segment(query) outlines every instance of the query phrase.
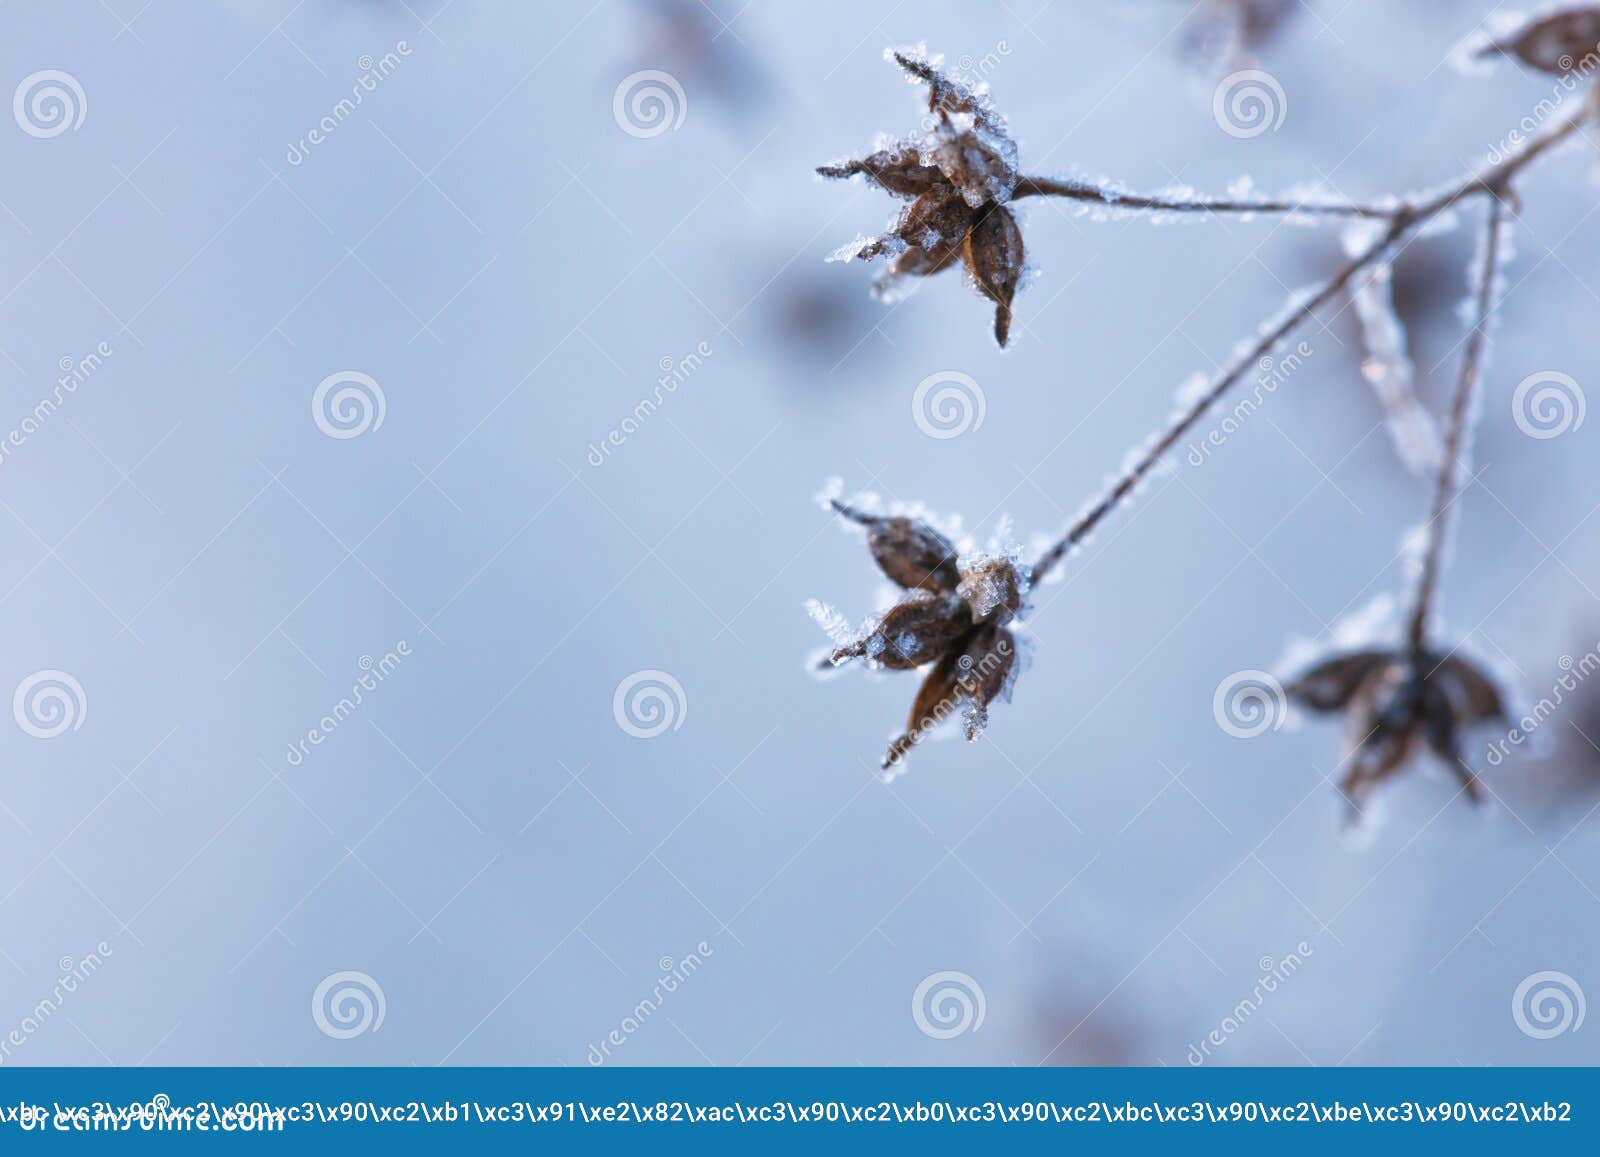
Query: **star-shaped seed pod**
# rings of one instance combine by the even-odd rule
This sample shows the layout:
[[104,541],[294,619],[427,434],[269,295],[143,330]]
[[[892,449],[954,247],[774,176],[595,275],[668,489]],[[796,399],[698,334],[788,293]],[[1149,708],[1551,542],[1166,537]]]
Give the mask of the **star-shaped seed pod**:
[[1460,737],[1468,728],[1505,718],[1502,694],[1494,681],[1474,665],[1457,656],[1406,648],[1397,650],[1367,649],[1344,653],[1313,665],[1284,688],[1290,699],[1320,713],[1344,712],[1347,722],[1347,769],[1341,787],[1356,813],[1374,788],[1404,767],[1425,748],[1447,765],[1474,803],[1482,799],[1482,787],[1460,752]]
[[936,63],[918,51],[900,50],[886,53],[914,82],[927,85],[929,113],[921,135],[893,143],[866,156],[819,167],[817,173],[834,179],[860,175],[897,197],[911,201],[884,235],[843,248],[836,257],[869,261],[884,256],[890,262],[874,286],[878,295],[890,300],[918,280],[962,262],[974,288],[996,304],[994,335],[1003,348],[1009,339],[1012,303],[1022,278],[1025,257],[1020,228],[1008,205],[1019,181],[1016,144],[984,93],[944,74]]
[[1562,9],[1524,24],[1504,38],[1489,43],[1479,52],[1480,56],[1502,55],[1512,57],[1530,69],[1555,75],[1564,75],[1575,72],[1592,73],[1600,56],[1600,5],[1589,4]]
[[916,744],[959,711],[968,741],[976,740],[985,727],[990,704],[1008,698],[1018,670],[1018,642],[1009,625],[1023,611],[1029,584],[1027,568],[1005,553],[961,558],[958,549],[944,534],[922,519],[899,515],[876,515],[833,500],[833,510],[865,529],[870,552],[886,576],[905,592],[895,604],[851,637],[843,640],[821,662],[828,669],[853,661],[892,670],[927,669],[904,731],[892,741],[881,766],[895,768]]

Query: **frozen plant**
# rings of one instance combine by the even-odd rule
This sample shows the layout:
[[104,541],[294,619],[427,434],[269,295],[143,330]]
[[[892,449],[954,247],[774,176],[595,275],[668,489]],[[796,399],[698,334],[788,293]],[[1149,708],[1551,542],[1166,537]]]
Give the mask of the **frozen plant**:
[[889,260],[874,290],[889,299],[905,291],[908,282],[963,264],[973,288],[995,303],[994,335],[1003,348],[1009,339],[1012,303],[1024,275],[1025,253],[1020,227],[1009,205],[1029,196],[1059,197],[1083,203],[1085,211],[1143,213],[1161,216],[1182,213],[1290,214],[1301,217],[1341,216],[1393,221],[1397,204],[1366,205],[1317,196],[1280,199],[1253,196],[1243,184],[1239,195],[1218,199],[1198,197],[1186,189],[1155,195],[1140,194],[1109,184],[1020,174],[1017,146],[986,92],[948,76],[920,49],[899,49],[885,53],[913,82],[927,85],[928,114],[921,134],[903,139],[885,139],[871,154],[819,166],[817,173],[834,180],[862,176],[894,196],[909,202],[884,234],[851,242],[834,253],[832,260]]
[[[857,661],[890,669],[927,669],[906,732],[892,744],[887,764],[897,762],[938,720],[964,704],[969,711],[968,739],[975,738],[991,702],[1005,695],[1015,674],[1014,658],[993,659],[1001,643],[1014,650],[1011,624],[1025,614],[1027,590],[1048,579],[1136,489],[1202,415],[1323,307],[1354,293],[1364,312],[1369,364],[1376,362],[1393,399],[1409,388],[1403,333],[1376,282],[1403,245],[1478,201],[1485,205],[1466,318],[1470,327],[1434,463],[1437,472],[1428,520],[1420,532],[1421,562],[1402,639],[1323,657],[1288,683],[1287,693],[1312,711],[1345,713],[1350,733],[1342,791],[1358,815],[1374,788],[1428,749],[1453,771],[1468,798],[1480,798],[1481,785],[1460,754],[1461,732],[1505,715],[1504,695],[1490,675],[1458,654],[1459,645],[1438,637],[1437,601],[1446,561],[1450,523],[1470,456],[1478,389],[1488,358],[1489,330],[1503,287],[1519,178],[1535,162],[1578,134],[1600,111],[1595,90],[1558,108],[1550,124],[1489,164],[1439,188],[1368,204],[1327,200],[1145,196],[1102,185],[1019,175],[1012,139],[985,96],[948,78],[924,54],[901,51],[891,56],[914,80],[928,86],[932,124],[927,134],[821,170],[828,177],[863,176],[911,203],[888,234],[853,248],[852,257],[891,257],[890,279],[924,276],[963,259],[977,284],[997,305],[996,336],[1004,345],[1015,277],[998,284],[992,268],[1020,269],[1022,242],[1007,204],[1023,196],[1059,196],[1129,212],[1281,214],[1362,218],[1364,228],[1349,231],[1346,259],[1328,279],[1299,292],[1235,351],[1221,371],[1182,392],[1179,412],[1143,442],[1068,528],[1027,563],[1009,554],[990,559],[982,586],[1003,594],[972,601],[974,574],[945,536],[915,516],[878,517],[835,502],[838,514],[867,528],[869,546],[883,570],[907,592],[900,603],[834,650],[829,665]],[[1475,47],[1478,54],[1505,55],[1565,79],[1589,77],[1600,52],[1600,4],[1537,18]],[[961,679],[987,658],[987,674]],[[1004,254],[986,253],[1002,233]]]
[[1024,607],[1029,584],[1028,571],[1008,549],[964,554],[941,532],[924,519],[904,514],[877,515],[834,499],[830,504],[838,514],[865,529],[868,549],[884,574],[905,593],[887,610],[854,634],[841,630],[842,616],[817,603],[812,612],[839,644],[821,661],[825,670],[856,660],[893,670],[928,669],[912,707],[905,731],[893,740],[883,761],[884,769],[896,767],[915,744],[960,712],[967,739],[975,741],[986,725],[989,704],[1008,697],[1018,671],[1018,643],[1009,626]]

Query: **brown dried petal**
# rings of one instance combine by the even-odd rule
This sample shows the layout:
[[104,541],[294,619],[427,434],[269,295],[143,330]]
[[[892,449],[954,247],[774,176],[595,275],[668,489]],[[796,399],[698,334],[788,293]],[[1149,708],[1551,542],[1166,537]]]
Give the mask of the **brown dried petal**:
[[993,205],[972,226],[962,250],[963,260],[977,288],[996,303],[994,332],[997,341],[1003,348],[1007,342],[1011,320],[1011,305],[1020,282],[1024,264],[1024,251],[1021,233],[1014,217],[1004,206]]
[[941,534],[925,522],[908,518],[892,517],[883,519],[868,530],[868,545],[874,559],[888,578],[906,589],[954,590],[961,579],[956,564],[957,549]]
[[904,198],[914,198],[933,191],[950,188],[947,179],[937,168],[923,165],[916,146],[908,144],[893,150],[881,150],[863,158],[853,159],[834,165],[821,166],[816,171],[823,176],[833,178],[847,178],[855,174],[862,174],[890,193]]
[[891,231],[861,245],[852,255],[855,259],[868,261],[886,255],[897,257],[917,248],[927,250],[940,267],[950,262],[959,251],[973,220],[973,212],[959,195],[948,189],[922,194],[905,208]]
[[1339,655],[1317,664],[1304,672],[1284,688],[1286,694],[1297,702],[1313,710],[1323,712],[1339,710],[1347,706],[1361,684],[1391,658],[1388,652],[1377,650],[1365,650]]
[[972,620],[965,603],[955,594],[942,593],[934,596],[919,595],[911,597],[889,609],[865,638],[835,651],[832,660],[836,665],[852,658],[866,658],[894,670],[914,669],[944,656],[971,630]]
[[899,516],[881,516],[869,514],[834,499],[831,504],[836,512],[866,528],[869,548],[873,557],[888,578],[904,588],[944,591],[955,590],[960,580],[956,548],[944,535],[923,520]]
[[955,254],[966,239],[974,221],[974,211],[960,196],[947,188],[920,196],[904,211],[894,233],[910,246],[923,249],[938,257]]
[[975,740],[987,724],[987,707],[996,700],[1008,695],[1017,656],[1016,640],[1008,629],[995,624],[988,624],[978,627],[965,642],[957,659],[958,685],[970,702],[966,723],[966,734],[969,741]]
[[1446,697],[1457,720],[1463,724],[1493,721],[1504,717],[1505,709],[1501,693],[1495,682],[1471,663],[1459,657],[1452,657],[1430,663],[1427,681],[1429,685],[1438,684]]
[[962,575],[957,589],[971,609],[974,620],[981,621],[992,617],[997,624],[1006,622],[1021,610],[1026,583],[1015,562],[1009,557],[1002,556],[987,560]]
[[888,267],[874,281],[873,294],[884,301],[892,300],[900,295],[902,283],[911,279],[933,275],[951,266],[959,255],[959,246],[953,246],[937,252],[916,248],[909,248],[894,258]]
[[1365,712],[1358,712],[1352,716],[1348,737],[1347,771],[1344,780],[1345,792],[1357,801],[1367,788],[1386,779],[1404,766],[1414,753],[1419,730],[1414,719],[1396,727],[1380,721]]
[[1421,706],[1423,733],[1431,749],[1448,763],[1453,765],[1459,760],[1460,754],[1457,736],[1457,718],[1448,696],[1437,682],[1430,680],[1424,685]]
[[934,164],[960,193],[971,208],[978,209],[991,200],[1007,200],[1017,184],[1018,176],[1013,165],[979,133],[972,131],[947,131],[940,135],[929,151]]
[[936,728],[958,710],[963,698],[957,683],[957,654],[951,653],[932,668],[919,689],[910,713],[906,731],[891,743],[882,765],[886,769],[898,764],[911,749],[927,734]]
[[1006,130],[1003,121],[983,97],[966,84],[947,76],[927,59],[904,51],[895,51],[892,58],[906,73],[929,86],[929,109],[949,115],[966,114],[992,132],[1004,134]]
[[959,258],[961,246],[957,243],[932,250],[915,247],[909,248],[897,257],[889,268],[889,275],[894,277],[915,276],[928,276],[950,267]]
[[1443,686],[1431,678],[1424,686],[1422,705],[1422,728],[1429,747],[1457,778],[1467,795],[1475,802],[1481,802],[1482,790],[1476,777],[1461,756],[1458,731],[1462,721]]
[[1531,68],[1556,75],[1567,74],[1593,61],[1600,48],[1600,6],[1588,5],[1559,11],[1529,24],[1509,39],[1488,45],[1480,55],[1502,54],[1514,57]]

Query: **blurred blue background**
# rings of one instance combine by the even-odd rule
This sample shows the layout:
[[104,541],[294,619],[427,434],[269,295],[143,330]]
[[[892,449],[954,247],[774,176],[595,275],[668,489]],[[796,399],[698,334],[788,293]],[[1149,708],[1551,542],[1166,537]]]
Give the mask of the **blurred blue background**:
[[[1475,814],[1444,775],[1412,771],[1387,793],[1387,821],[1363,851],[1337,828],[1338,729],[1317,722],[1238,740],[1215,723],[1213,691],[1406,583],[1399,543],[1428,503],[1382,433],[1348,309],[1308,327],[1314,357],[1201,467],[1179,459],[1035,600],[1034,662],[980,744],[930,743],[891,786],[875,770],[914,693],[912,676],[811,678],[804,659],[825,641],[802,607],[813,596],[863,616],[881,584],[863,548],[812,502],[827,478],[960,515],[981,538],[1009,514],[1021,536],[1057,530],[1172,406],[1173,392],[1338,259],[1338,233],[1270,221],[1095,221],[1039,200],[1021,210],[1036,282],[1019,300],[1012,349],[994,348],[985,306],[948,274],[893,308],[869,300],[866,270],[822,261],[893,212],[884,194],[814,178],[811,167],[915,127],[916,97],[880,54],[908,42],[983,66],[1029,170],[1220,190],[1245,173],[1266,191],[1314,182],[1363,199],[1449,179],[1475,163],[1553,87],[1510,69],[1468,80],[1446,58],[1493,11],[1487,3],[1300,2],[1247,59],[1197,57],[1188,3],[526,5],[470,1],[7,3],[0,57],[6,93],[45,69],[76,80],[81,124],[0,121],[0,428],[19,431],[67,365],[109,353],[0,460],[0,691],[65,671],[73,727],[0,726],[0,1032],[13,1033],[5,1064],[584,1064],[614,1030],[610,1064],[1179,1064],[1292,952],[1303,964],[1212,1050],[1212,1063],[1534,1064],[1600,1061],[1596,1027],[1539,1040],[1519,1030],[1511,999],[1522,979],[1548,969],[1600,993],[1600,848],[1593,819],[1600,712],[1581,697],[1489,778],[1497,802]],[[1511,421],[1511,389],[1531,372],[1594,373],[1595,159],[1586,143],[1532,172],[1444,610],[1451,627],[1540,696],[1596,641],[1593,426],[1532,440]],[[1436,408],[1452,376],[1469,243],[1463,230],[1414,245],[1397,273],[1424,396]],[[1221,132],[1210,107],[1218,77],[1246,62],[1282,84],[1284,123],[1248,140]],[[941,370],[970,375],[986,399],[983,424],[949,440],[926,437],[910,410],[916,384]],[[919,983],[953,971],[984,1016],[947,1040],[912,1012]],[[643,69],[669,73],[683,94],[664,132],[614,113],[618,85]],[[330,438],[313,410],[318,383],[346,371],[383,410]],[[613,702],[636,672],[666,672],[661,734]],[[694,367],[597,466],[591,455],[691,353]],[[347,971],[367,1001],[312,1012],[318,985]]]

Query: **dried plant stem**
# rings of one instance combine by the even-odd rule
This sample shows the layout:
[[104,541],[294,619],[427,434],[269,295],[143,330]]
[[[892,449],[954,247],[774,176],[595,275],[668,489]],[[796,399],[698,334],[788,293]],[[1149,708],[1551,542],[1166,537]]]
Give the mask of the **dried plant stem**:
[[1509,184],[1491,192],[1475,292],[1473,324],[1467,339],[1450,414],[1427,533],[1427,539],[1407,635],[1410,648],[1417,653],[1425,649],[1432,606],[1436,594],[1449,522],[1463,470],[1463,449],[1488,345],[1488,325],[1496,303],[1497,281],[1502,260],[1502,226]]
[[[1554,127],[1498,161],[1422,201],[1402,203],[1386,214],[1390,226],[1375,240],[1281,318],[1269,324],[1255,343],[1236,357],[1211,381],[1199,397],[1161,432],[1154,436],[1141,454],[1127,467],[1036,562],[1033,571],[1035,582],[1046,575],[1108,515],[1124,501],[1171,447],[1258,362],[1325,304],[1339,294],[1362,269],[1381,258],[1427,222],[1475,195],[1488,195],[1497,207],[1508,194],[1512,179],[1539,157],[1570,137],[1589,121],[1593,109],[1586,101]],[[1446,448],[1446,461],[1454,461],[1456,442]],[[1492,215],[1498,224],[1502,208],[1496,207]],[[1474,339],[1481,349],[1482,335],[1475,329]],[[1458,443],[1461,431],[1454,431]]]
[[1199,398],[1177,417],[1071,526],[1064,536],[1040,557],[1032,572],[1037,582],[1126,498],[1172,446],[1199,420],[1208,408],[1317,309],[1341,292],[1360,269],[1380,256],[1416,223],[1406,218],[1398,218],[1381,237],[1343,267],[1309,297],[1273,325],[1249,348],[1236,356],[1224,370],[1213,378]]
[[1384,220],[1393,218],[1400,209],[1399,205],[1383,205],[1327,200],[1305,202],[1276,199],[1189,198],[1183,199],[1121,191],[1079,181],[1040,177],[1021,177],[1012,194],[1013,199],[1034,196],[1059,197],[1098,204],[1114,209],[1165,212],[1232,214],[1296,214],[1355,217]]

